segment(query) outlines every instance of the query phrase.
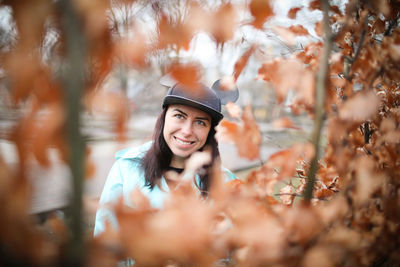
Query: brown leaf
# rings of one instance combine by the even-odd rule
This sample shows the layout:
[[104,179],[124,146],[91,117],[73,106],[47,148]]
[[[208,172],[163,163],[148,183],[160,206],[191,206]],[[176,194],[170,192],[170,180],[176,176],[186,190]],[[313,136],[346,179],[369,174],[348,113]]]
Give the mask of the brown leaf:
[[292,192],[293,186],[290,184],[288,184],[280,189],[280,196],[279,196],[282,203],[286,205],[290,205],[293,203],[294,199],[294,195]]
[[159,34],[158,38],[157,47],[158,49],[162,49],[174,47],[174,46],[179,49],[182,48],[188,51],[190,43],[193,36],[193,33],[185,23],[180,22],[174,23],[172,19],[167,16],[168,15],[163,14],[158,24],[158,30]]
[[48,149],[56,142],[59,137],[63,137],[65,118],[64,111],[62,105],[54,104],[50,106],[44,111],[44,115],[40,117],[31,133],[33,138],[33,152],[36,158],[42,165],[47,167],[50,165],[50,161],[48,153]]
[[242,110],[240,106],[234,103],[230,102],[229,102],[225,105],[230,117],[235,118],[240,118],[242,113]]
[[294,125],[293,121],[288,117],[283,117],[278,119],[277,119],[271,122],[271,125],[275,128],[280,129],[285,128],[289,128],[298,130],[302,129]]
[[[295,97],[295,102],[304,105],[311,106],[314,102],[314,93],[315,87],[314,76],[311,70],[305,68],[299,60],[293,58],[285,60],[278,59],[268,63],[264,63],[259,70],[259,77],[267,81],[271,82],[274,87],[278,103],[282,103],[286,98],[290,90],[294,90],[296,94]],[[286,75],[291,75],[289,80]]]
[[259,151],[261,143],[261,134],[258,126],[253,116],[252,111],[250,106],[245,106],[242,116],[242,125],[240,126],[236,123],[225,120],[223,120],[220,124],[224,131],[227,137],[231,139],[235,143],[238,150],[238,155],[253,160],[259,158]]
[[366,156],[364,156],[355,160],[354,165],[355,169],[356,187],[356,194],[354,199],[357,204],[362,204],[370,198],[370,197],[384,181],[383,175],[378,173],[374,168],[375,164],[374,160]]
[[323,23],[324,22],[320,21],[316,23],[314,29],[317,35],[321,37],[322,36],[323,36],[324,31],[323,27]]
[[319,189],[318,189],[314,191],[314,196],[319,199],[325,199],[335,194],[335,192],[329,189],[323,188]]
[[191,90],[195,90],[198,88],[200,79],[201,79],[201,72],[200,68],[201,67],[196,64],[192,63],[183,64],[179,63],[172,63],[168,68],[167,72],[169,72],[174,79],[180,83],[186,88]]
[[302,9],[299,7],[294,7],[296,8],[291,8],[288,13],[288,17],[291,19],[295,19],[298,12],[299,11]]
[[89,93],[86,97],[85,103],[89,109],[96,115],[101,115],[109,117],[113,120],[114,124],[114,131],[117,135],[117,139],[122,142],[126,137],[126,122],[128,118],[129,110],[128,101],[126,97],[119,92],[111,91],[100,90]]
[[229,75],[227,76],[223,76],[220,81],[220,86],[221,90],[225,91],[234,90],[236,89],[236,81],[234,77]]
[[294,45],[295,43],[296,37],[297,37],[295,33],[289,29],[285,27],[279,26],[273,26],[272,28],[275,33],[286,43],[289,45]]
[[270,0],[252,0],[249,7],[252,17],[253,15],[253,20],[252,24],[255,28],[260,29],[262,29],[264,23],[270,18],[274,15],[273,9],[270,3]]
[[307,205],[302,202],[298,203],[298,204],[287,209],[284,216],[285,218],[284,223],[285,229],[288,234],[288,238],[293,242],[298,242],[304,244],[315,237],[322,229],[323,225],[318,213],[314,207],[310,205]]
[[231,3],[226,3],[221,5],[218,9],[212,16],[211,20],[212,22],[209,30],[211,34],[214,38],[217,44],[222,44],[229,40],[230,40],[234,37],[234,33],[236,29],[236,22],[237,16],[236,11],[234,7]]
[[144,37],[142,34],[137,33],[134,40],[127,39],[123,39],[117,42],[114,49],[114,52],[119,59],[123,62],[129,66],[132,66],[142,68],[147,66],[146,55],[149,51],[148,46]]
[[292,25],[294,26],[290,26],[289,29],[291,31],[297,35],[309,35],[309,34],[308,30],[301,25]]
[[302,144],[298,143],[287,149],[282,150],[277,152],[270,156],[266,164],[269,168],[277,170],[279,174],[278,178],[280,179],[291,178],[296,172],[296,168],[298,164],[298,160],[302,159],[308,161],[314,156],[314,148],[312,144],[308,143]]
[[335,263],[334,258],[332,254],[330,249],[327,247],[320,246],[316,246],[307,251],[303,259],[302,260],[302,265],[300,266],[309,267],[332,267],[337,266]]
[[343,106],[340,107],[339,112],[339,118],[352,121],[361,122],[366,120],[372,117],[378,109],[381,102],[381,99],[372,91],[368,91],[366,92],[361,92],[355,95],[351,98],[344,102]]
[[320,0],[313,0],[315,1],[311,1],[309,4],[309,9],[310,11],[317,10],[322,10],[322,5]]
[[234,72],[233,74],[235,82],[236,82],[239,76],[248,62],[249,58],[254,51],[255,50],[255,46],[251,46],[245,53],[243,53],[239,60],[235,63],[234,68]]

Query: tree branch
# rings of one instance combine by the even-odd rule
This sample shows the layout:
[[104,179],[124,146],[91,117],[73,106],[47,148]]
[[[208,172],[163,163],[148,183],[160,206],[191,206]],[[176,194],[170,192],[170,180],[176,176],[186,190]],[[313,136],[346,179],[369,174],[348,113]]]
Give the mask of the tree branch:
[[364,22],[364,28],[361,33],[357,46],[356,51],[353,58],[348,58],[344,59],[347,60],[348,67],[343,75],[345,79],[351,81],[353,77],[354,76],[350,75],[350,71],[354,63],[358,58],[360,54],[363,44],[365,37],[367,30],[366,32],[365,26],[367,26],[368,18],[368,16],[365,16]]
[[315,155],[311,161],[309,171],[308,169],[307,181],[304,195],[305,201],[309,202],[313,198],[313,194],[314,186],[316,178],[316,174],[318,170],[318,162],[320,155],[319,149],[320,145],[321,134],[323,123],[325,110],[324,112],[325,89],[326,81],[328,75],[329,69],[328,62],[332,48],[332,32],[330,27],[329,18],[329,11],[330,7],[328,1],[329,0],[321,0],[323,9],[323,21],[325,36],[323,52],[322,58],[316,80],[316,92],[315,115],[314,127],[313,131],[312,140],[315,150]]
[[384,35],[384,36],[388,36],[392,34],[392,30],[396,27],[398,26],[398,21],[400,18],[400,13],[398,13],[396,17],[392,20],[389,23],[388,27],[385,32]]
[[67,221],[70,232],[70,236],[66,258],[66,266],[83,266],[84,249],[82,219],[82,199],[84,171],[84,160],[85,144],[82,136],[80,132],[80,118],[82,93],[84,89],[85,77],[85,50],[86,46],[82,29],[78,16],[74,9],[73,2],[68,0],[59,0],[58,6],[62,15],[62,25],[65,36],[66,48],[66,54],[65,63],[62,70],[62,80],[65,92],[65,106],[67,117],[67,139],[69,147],[69,165],[72,176],[72,193],[67,215]]

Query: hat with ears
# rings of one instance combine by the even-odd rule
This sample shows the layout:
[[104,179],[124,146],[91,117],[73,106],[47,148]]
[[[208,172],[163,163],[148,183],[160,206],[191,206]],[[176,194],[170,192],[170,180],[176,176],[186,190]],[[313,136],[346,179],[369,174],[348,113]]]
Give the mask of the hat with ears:
[[163,108],[165,108],[169,105],[174,104],[181,104],[191,106],[199,109],[209,114],[217,125],[224,116],[221,111],[221,104],[224,105],[230,102],[236,102],[239,96],[239,91],[237,87],[230,90],[224,90],[221,85],[221,80],[215,81],[211,89],[203,84],[199,82],[195,88],[188,88],[171,77],[171,75],[167,74],[162,77],[160,81],[161,84],[170,88],[163,100]]
[[172,104],[180,104],[190,106],[196,108],[205,112],[210,115],[215,123],[218,124],[221,119],[222,121],[223,115],[221,112],[221,101],[217,94],[211,89],[204,85],[199,83],[195,88],[187,88],[182,85],[178,83],[171,87],[164,98],[163,103],[163,109]]

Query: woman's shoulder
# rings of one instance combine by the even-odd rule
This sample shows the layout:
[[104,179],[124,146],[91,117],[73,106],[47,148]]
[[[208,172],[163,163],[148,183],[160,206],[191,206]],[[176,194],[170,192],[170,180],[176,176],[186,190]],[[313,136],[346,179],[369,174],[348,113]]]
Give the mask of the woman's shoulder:
[[149,141],[139,146],[127,148],[119,151],[115,154],[116,160],[123,159],[137,160],[141,160],[150,148],[153,142],[154,141]]

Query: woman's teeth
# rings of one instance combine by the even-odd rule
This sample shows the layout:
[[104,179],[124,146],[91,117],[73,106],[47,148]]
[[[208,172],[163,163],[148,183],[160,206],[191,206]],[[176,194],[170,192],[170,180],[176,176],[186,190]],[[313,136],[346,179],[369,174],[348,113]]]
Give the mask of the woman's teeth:
[[177,142],[184,145],[188,145],[194,143],[192,142],[186,142],[176,138]]

